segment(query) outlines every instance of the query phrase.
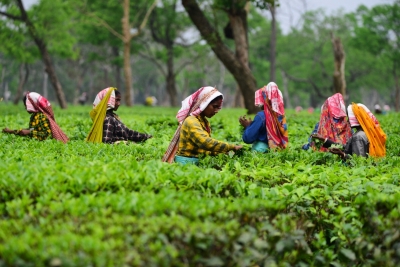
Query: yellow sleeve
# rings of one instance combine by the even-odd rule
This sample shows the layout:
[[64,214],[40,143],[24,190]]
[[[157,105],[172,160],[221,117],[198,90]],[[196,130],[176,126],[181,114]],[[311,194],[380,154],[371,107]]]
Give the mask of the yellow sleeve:
[[206,154],[211,154],[224,153],[234,149],[235,145],[220,141],[210,137],[209,133],[203,128],[201,124],[198,120],[197,118],[193,117],[193,119],[188,120],[187,123],[189,123],[190,130],[191,132],[190,137],[193,142],[198,145],[199,148],[205,150],[210,152]]

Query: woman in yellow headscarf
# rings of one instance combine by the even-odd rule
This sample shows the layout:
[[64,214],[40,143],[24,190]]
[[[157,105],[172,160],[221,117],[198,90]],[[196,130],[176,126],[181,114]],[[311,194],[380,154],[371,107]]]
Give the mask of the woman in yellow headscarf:
[[122,141],[144,141],[152,137],[152,135],[137,132],[126,127],[120,120],[118,116],[113,112],[118,110],[121,100],[121,93],[112,87],[110,87],[103,90],[98,93],[93,104],[93,110],[89,113],[93,121],[93,125],[86,140],[90,142],[102,143],[114,143]]
[[344,149],[334,148],[330,148],[335,143],[331,140],[318,135],[312,137],[325,141],[324,142],[323,146],[328,149],[331,153],[339,155],[343,160],[353,154],[365,157],[369,155],[373,157],[384,157],[386,154],[385,141],[386,143],[386,135],[380,127],[379,123],[376,118],[365,105],[352,103],[354,104],[348,106],[348,115],[351,128],[356,131],[350,139],[345,143]]

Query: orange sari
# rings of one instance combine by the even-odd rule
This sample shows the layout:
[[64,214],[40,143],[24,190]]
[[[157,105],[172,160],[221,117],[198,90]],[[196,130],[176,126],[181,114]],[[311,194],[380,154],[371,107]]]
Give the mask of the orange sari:
[[370,143],[369,150],[369,155],[373,157],[384,157],[386,154],[386,150],[385,146],[386,140],[386,135],[380,126],[378,122],[373,120],[368,114],[366,110],[354,103],[352,103],[352,109],[356,118],[367,136]]

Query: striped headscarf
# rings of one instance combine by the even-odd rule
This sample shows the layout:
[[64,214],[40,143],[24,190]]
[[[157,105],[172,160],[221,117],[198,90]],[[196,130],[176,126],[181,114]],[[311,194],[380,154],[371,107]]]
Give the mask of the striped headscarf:
[[93,108],[95,108],[107,94],[107,92],[111,89],[113,89],[109,98],[107,102],[107,110],[113,109],[115,106],[115,92],[116,88],[112,87],[107,87],[109,88],[104,89],[97,94],[95,99],[93,103]]
[[270,101],[272,110],[280,115],[284,115],[285,111],[284,110],[284,103],[282,94],[278,87],[274,82],[270,82],[269,84],[260,89],[255,92],[255,105],[260,107],[264,105],[265,103],[265,99],[263,95],[265,93],[267,97]]
[[209,86],[203,87],[199,89],[194,93],[183,100],[181,109],[177,113],[176,117],[179,123],[183,122],[189,115],[198,116],[208,105],[212,100],[219,96],[224,96],[216,88]]
[[209,86],[198,89],[198,90],[194,93],[183,100],[181,109],[177,113],[176,117],[179,123],[174,135],[162,159],[163,162],[173,163],[175,155],[177,151],[179,142],[180,130],[184,121],[187,117],[191,115],[196,116],[200,115],[203,110],[207,107],[212,100],[219,96],[224,96],[216,88]]
[[[284,129],[283,124],[286,124],[286,120],[285,115],[283,97],[281,92],[278,87],[274,82],[270,82],[270,83],[255,92],[255,106],[264,106],[264,112],[266,120],[266,128],[267,132],[268,144],[270,148],[274,148],[278,147],[283,149],[287,147],[288,143],[288,131]],[[281,124],[278,120],[278,116],[283,116]]]
[[53,138],[61,141],[64,143],[68,142],[68,138],[58,125],[55,120],[54,113],[51,106],[50,102],[44,97],[37,93],[33,92],[28,92],[26,95],[26,108],[28,112],[33,112],[35,113],[40,112],[44,114],[48,119],[50,124],[50,128],[52,133]]

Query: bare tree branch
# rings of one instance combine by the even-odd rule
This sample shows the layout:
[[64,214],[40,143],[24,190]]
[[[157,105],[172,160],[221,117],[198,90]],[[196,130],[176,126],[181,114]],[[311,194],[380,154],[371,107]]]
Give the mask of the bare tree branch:
[[137,36],[141,33],[142,30],[145,26],[148,20],[151,13],[156,6],[156,5],[158,1],[159,0],[155,0],[152,5],[148,10],[140,26],[139,27],[137,32],[131,34],[131,38],[133,38]]
[[13,20],[15,20],[24,21],[22,17],[13,15],[2,11],[0,11],[0,15],[2,15]]
[[184,68],[185,67],[188,65],[193,63],[197,61],[201,56],[199,53],[198,55],[191,60],[185,62],[180,66],[176,69],[174,74],[175,76],[179,74]]
[[163,66],[159,63],[157,59],[149,55],[147,55],[141,52],[139,52],[139,54],[140,56],[149,60],[154,64],[155,64],[158,69],[159,69],[162,74],[162,75],[166,77],[167,75],[167,74],[163,68]]
[[290,75],[282,69],[283,73],[285,74],[287,78],[293,81],[299,82],[308,83],[312,86],[316,93],[318,97],[325,98],[327,98],[321,92],[320,88],[314,83],[312,79],[308,78],[301,78],[295,77]]
[[122,35],[113,29],[107,22],[100,18],[96,15],[94,13],[90,13],[86,15],[88,15],[95,18],[100,24],[101,25],[107,29],[111,33],[115,36],[123,41],[124,39],[123,35]]

